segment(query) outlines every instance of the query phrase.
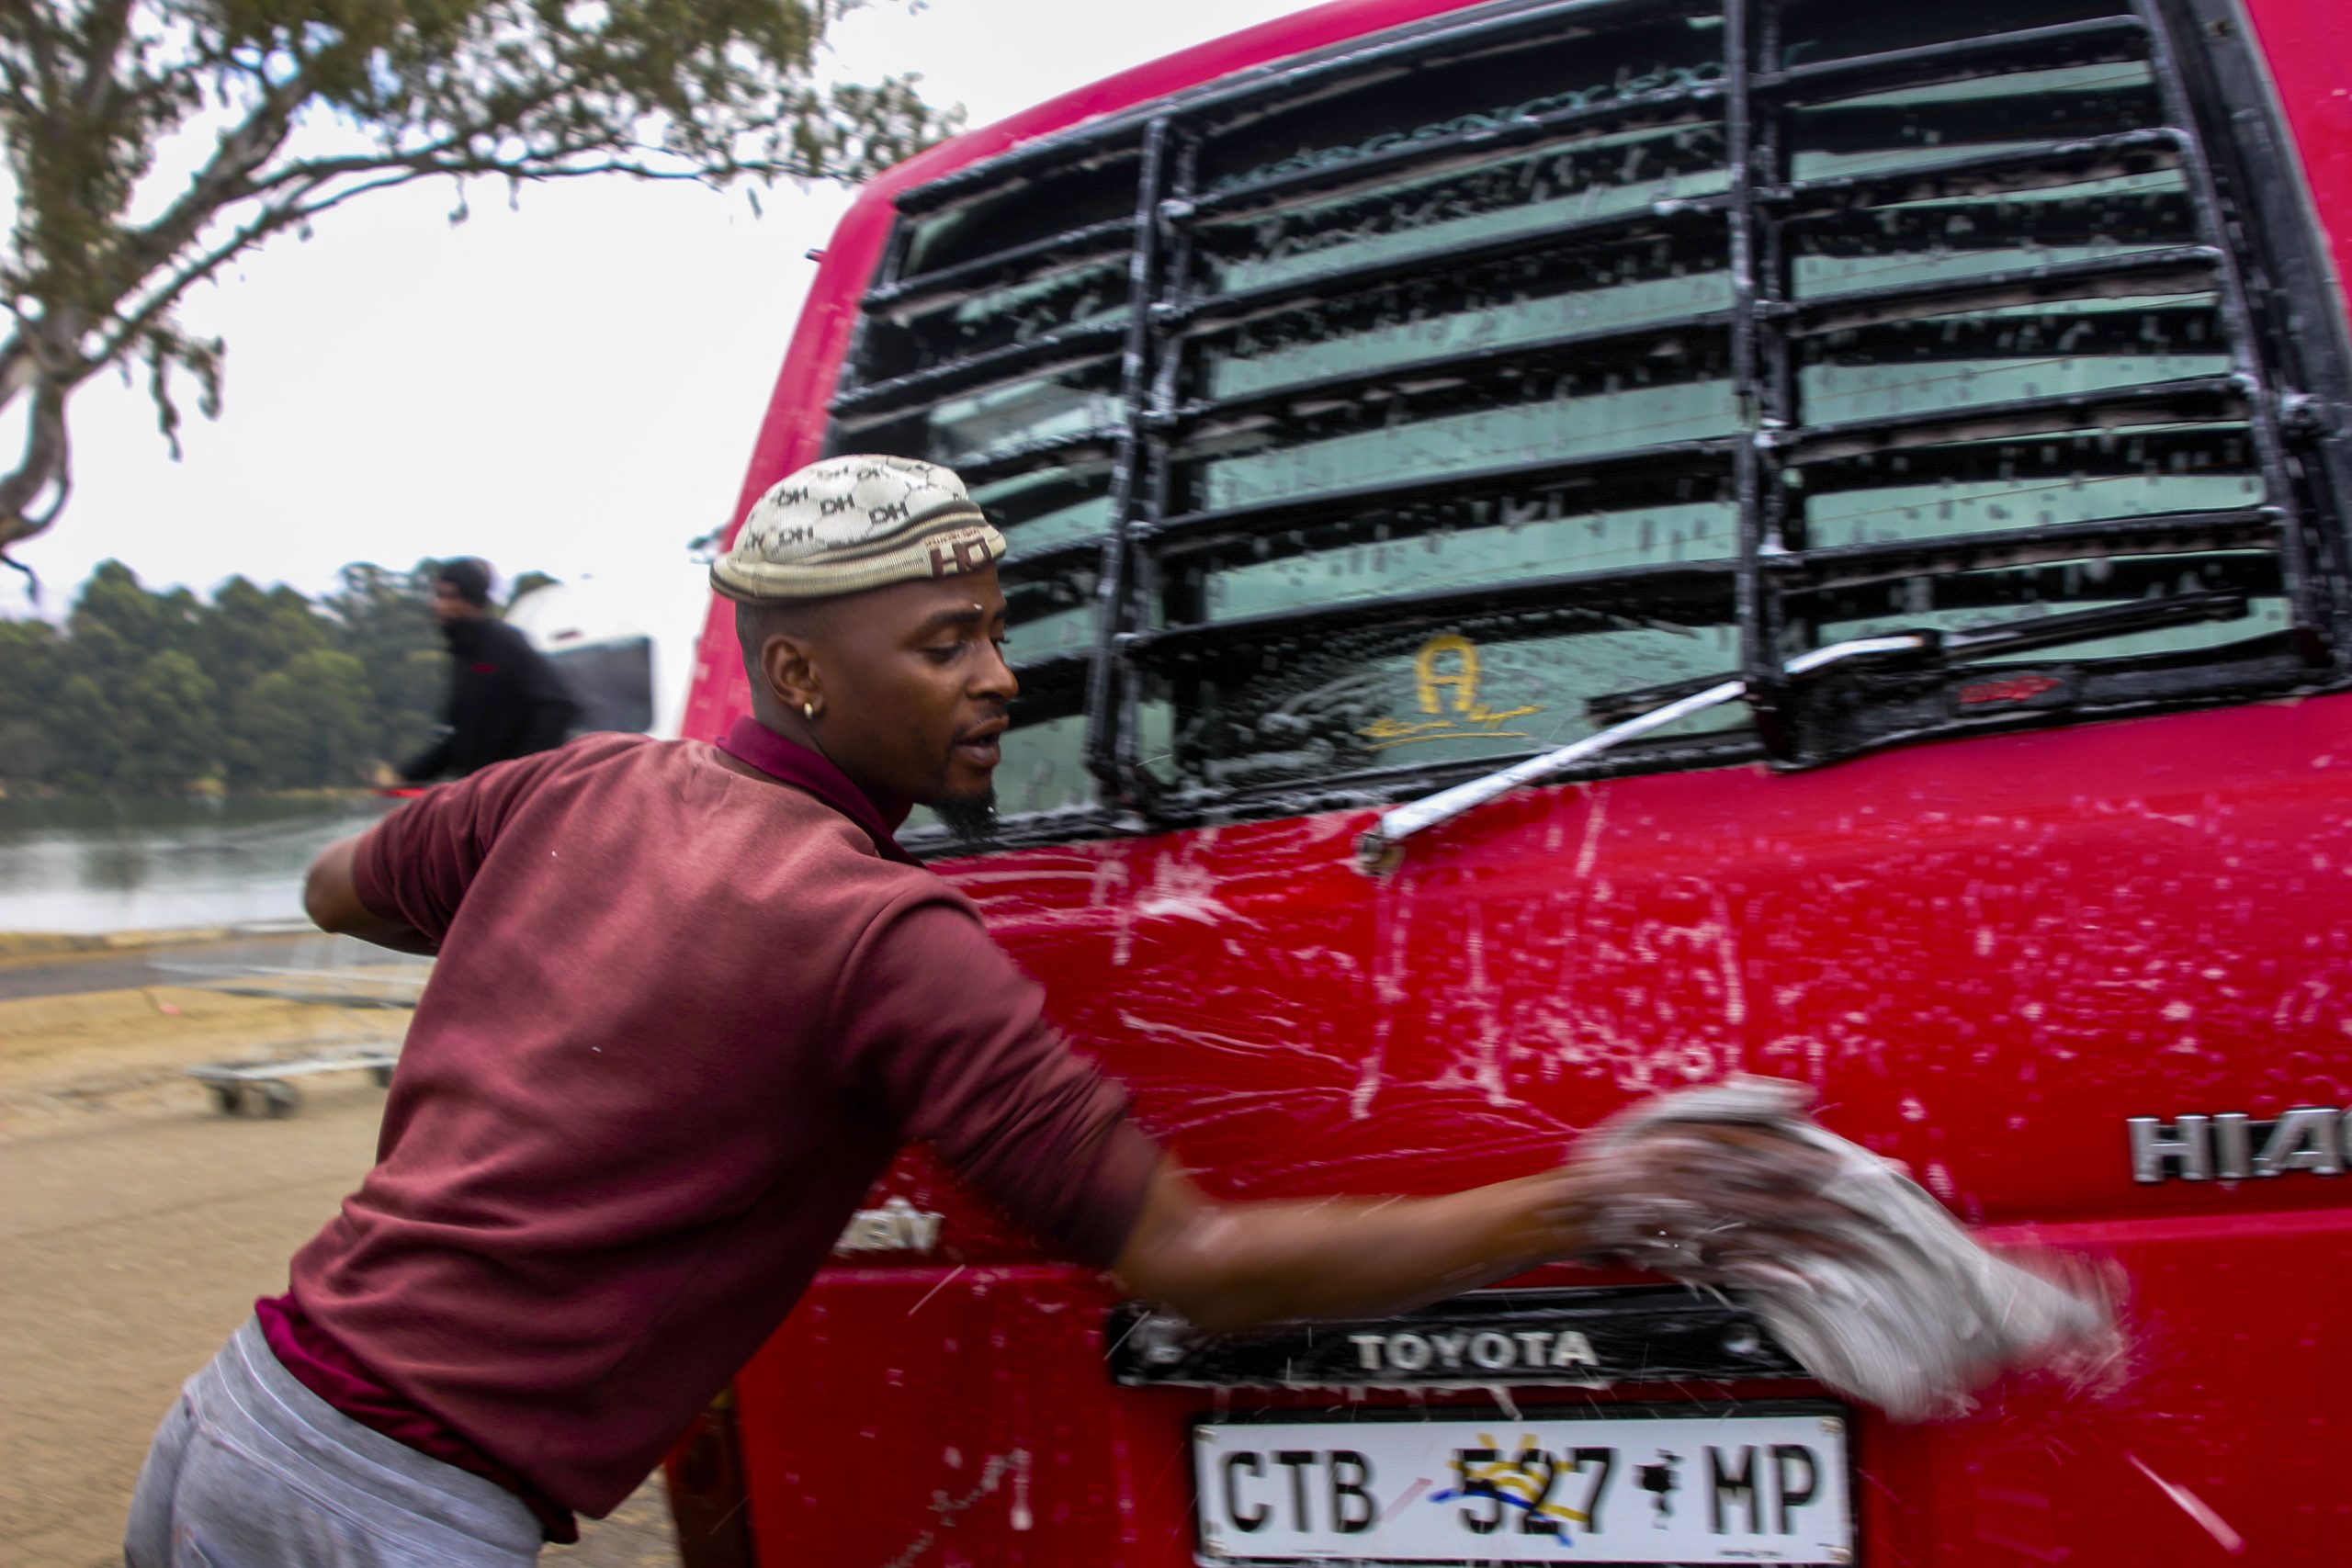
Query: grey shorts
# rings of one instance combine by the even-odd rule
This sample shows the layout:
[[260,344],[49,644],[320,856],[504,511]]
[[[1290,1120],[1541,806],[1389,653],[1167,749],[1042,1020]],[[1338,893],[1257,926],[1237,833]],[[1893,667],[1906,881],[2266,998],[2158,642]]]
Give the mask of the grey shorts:
[[257,1322],[248,1319],[209,1366],[191,1378],[158,1430],[134,1492],[124,1545],[128,1568],[511,1568],[536,1562],[541,1539],[538,1524],[520,1500],[488,1480],[435,1461],[344,1416],[296,1381],[271,1353]]

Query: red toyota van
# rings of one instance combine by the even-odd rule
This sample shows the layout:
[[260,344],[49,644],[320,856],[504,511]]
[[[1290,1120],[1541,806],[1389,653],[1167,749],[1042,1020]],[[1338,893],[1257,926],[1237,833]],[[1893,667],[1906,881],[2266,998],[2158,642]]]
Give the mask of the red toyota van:
[[[938,147],[867,187],[826,251],[744,482],[745,498],[824,452],[889,451],[953,465],[1006,534],[1020,695],[1001,774],[1001,838],[984,853],[912,830],[1049,992],[1057,1022],[1134,1090],[1139,1121],[1230,1197],[1435,1191],[1540,1169],[1630,1099],[1739,1070],[1813,1085],[1827,1125],[1895,1159],[1987,1236],[2109,1259],[2129,1287],[2129,1375],[2097,1388],[2021,1378],[1956,1419],[1897,1426],[1812,1383],[1739,1303],[1565,1266],[1404,1316],[1215,1339],[1043,1254],[915,1155],[878,1187],[814,1289],[673,1467],[689,1562],[1164,1568],[1191,1563],[2326,1564],[2352,1540],[2352,722],[2344,263],[2352,242],[2352,17],[2337,0],[1340,0],[1148,65]],[[713,737],[745,705],[727,605],[713,604],[684,730]]]

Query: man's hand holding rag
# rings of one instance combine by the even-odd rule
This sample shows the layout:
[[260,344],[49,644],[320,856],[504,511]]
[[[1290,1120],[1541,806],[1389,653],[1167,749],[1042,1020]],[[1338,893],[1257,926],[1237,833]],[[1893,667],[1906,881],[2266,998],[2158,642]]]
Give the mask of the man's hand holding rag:
[[1898,1166],[1827,1132],[1809,1118],[1810,1090],[1782,1080],[1742,1077],[1636,1104],[1586,1136],[1572,1165],[1624,1179],[1585,1218],[1588,1260],[1633,1264],[1703,1289],[1737,1291],[1815,1377],[1904,1419],[1964,1411],[1970,1391],[2010,1369],[2046,1364],[2085,1375],[2115,1365],[2121,1349],[2105,1282],[2076,1260],[2042,1256],[2029,1268],[1984,1250]]

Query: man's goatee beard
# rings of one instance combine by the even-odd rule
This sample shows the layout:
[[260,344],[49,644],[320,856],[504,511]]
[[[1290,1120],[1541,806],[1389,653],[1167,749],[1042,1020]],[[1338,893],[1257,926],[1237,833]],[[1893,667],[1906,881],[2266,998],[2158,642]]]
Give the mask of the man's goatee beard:
[[961,845],[976,849],[988,847],[996,841],[998,828],[995,794],[992,788],[979,795],[932,803],[931,809]]

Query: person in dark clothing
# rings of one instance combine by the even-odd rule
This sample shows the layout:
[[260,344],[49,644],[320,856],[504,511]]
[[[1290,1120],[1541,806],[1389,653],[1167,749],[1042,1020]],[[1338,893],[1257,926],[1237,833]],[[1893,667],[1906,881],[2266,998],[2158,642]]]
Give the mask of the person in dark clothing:
[[493,763],[550,750],[564,742],[578,709],[553,667],[518,632],[489,612],[491,571],[479,560],[460,558],[441,565],[434,583],[434,612],[451,651],[453,670],[442,738],[397,770],[402,781],[419,783],[446,776],[464,777]]

